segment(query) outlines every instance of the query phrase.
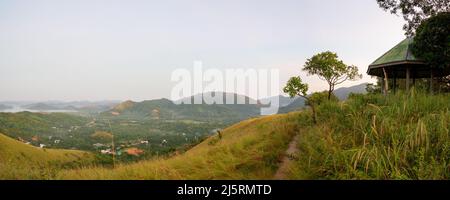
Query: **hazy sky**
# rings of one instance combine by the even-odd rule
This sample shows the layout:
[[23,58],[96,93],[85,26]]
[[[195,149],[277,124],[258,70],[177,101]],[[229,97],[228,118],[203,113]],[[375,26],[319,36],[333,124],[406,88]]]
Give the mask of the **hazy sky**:
[[314,77],[308,77],[300,70],[307,58],[322,51],[329,50],[336,52],[345,63],[357,65],[365,77],[360,81],[341,84],[347,86],[374,80],[366,75],[367,66],[378,57],[405,37],[402,30],[403,20],[380,9],[374,0],[270,0],[222,0],[134,1],[56,0],[52,1],[42,0],[0,0],[0,101],[9,100],[81,100],[130,99],[139,101],[164,97],[169,98],[171,89],[176,83],[170,81],[172,71],[177,68],[191,69],[195,60],[202,60],[205,68],[280,68],[280,87],[292,76],[300,75],[313,91],[327,89],[327,84]]

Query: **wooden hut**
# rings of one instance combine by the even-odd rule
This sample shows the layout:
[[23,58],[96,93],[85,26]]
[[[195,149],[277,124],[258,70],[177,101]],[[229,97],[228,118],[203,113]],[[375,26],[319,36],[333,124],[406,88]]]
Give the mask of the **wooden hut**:
[[406,90],[409,90],[412,78],[414,84],[416,78],[430,78],[430,89],[432,92],[432,79],[435,77],[442,77],[446,76],[450,74],[450,69],[442,69],[432,68],[428,65],[421,59],[414,56],[411,52],[411,46],[413,42],[413,38],[406,38],[373,62],[368,68],[367,73],[369,75],[380,77],[384,79],[383,84],[383,90],[386,95],[388,88],[388,79],[392,79],[394,83],[394,91],[395,89],[396,82],[398,78],[405,79]]

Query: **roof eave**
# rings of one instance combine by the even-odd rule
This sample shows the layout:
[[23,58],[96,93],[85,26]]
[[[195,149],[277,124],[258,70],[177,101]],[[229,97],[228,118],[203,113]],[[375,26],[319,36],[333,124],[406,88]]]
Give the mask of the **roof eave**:
[[419,60],[414,60],[416,61],[397,61],[386,63],[378,64],[372,65],[374,64],[369,65],[367,70],[366,73],[367,74],[373,76],[375,75],[370,74],[370,72],[373,68],[374,69],[385,67],[389,67],[399,65],[425,65],[427,64],[423,61]]
[[411,64],[414,65],[426,65],[426,63],[420,60],[415,60],[413,61],[397,61],[385,63],[379,64],[373,64],[369,65],[368,69],[370,70],[370,69],[374,68],[385,67],[399,65]]

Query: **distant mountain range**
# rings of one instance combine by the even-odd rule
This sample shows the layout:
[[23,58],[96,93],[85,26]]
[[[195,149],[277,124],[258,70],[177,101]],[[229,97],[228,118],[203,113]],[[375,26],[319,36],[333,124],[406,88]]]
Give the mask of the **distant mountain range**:
[[[174,120],[186,119],[204,121],[239,121],[250,117],[259,115],[261,105],[255,100],[245,96],[228,93],[221,93],[221,92],[216,95],[222,95],[225,103],[227,97],[235,96],[235,101],[237,98],[241,98],[245,100],[246,104],[207,104],[203,100],[201,104],[194,104],[194,97],[201,97],[201,94],[174,101],[167,99],[148,100],[140,102],[126,101],[116,106],[110,110],[101,114],[104,116],[108,116],[120,118],[138,118]],[[185,104],[183,103],[188,101],[192,102],[192,104]],[[209,95],[211,93],[205,93]]]
[[280,107],[284,107],[294,102],[297,97],[295,98],[291,98],[286,96],[280,95],[276,96],[274,96],[266,98],[261,99],[260,102],[264,104],[266,103],[264,102],[273,102],[278,98],[279,105]]
[[76,110],[76,108],[74,106],[70,105],[58,105],[46,103],[32,103],[34,104],[29,104],[22,107],[24,108],[32,110]]
[[290,112],[303,108],[305,105],[305,99],[301,97],[295,97],[291,103],[283,107],[280,107],[278,113],[286,113]]
[[335,90],[334,89],[334,93],[339,100],[346,100],[348,97],[350,93],[367,93],[366,89],[367,83],[364,83],[360,84],[348,87],[341,87]]
[[[208,93],[200,94],[174,101],[167,99],[148,100],[140,102],[126,101],[119,104],[110,110],[103,112],[102,115],[106,117],[110,117],[132,119],[132,118],[139,119],[145,118],[150,119],[155,119],[174,120],[185,119],[205,121],[238,121],[260,115],[261,108],[267,106],[268,101],[278,98],[280,107],[278,113],[286,113],[304,107],[305,101],[302,97],[291,98],[281,95],[258,100],[253,99],[247,96],[230,93],[215,92],[217,93]],[[336,89],[334,92],[337,97],[342,100],[346,99],[350,93],[364,93],[366,83],[349,87]],[[205,96],[212,97],[217,97],[216,95],[222,96],[223,104],[208,104],[201,98]],[[245,104],[236,104],[238,98],[244,99]],[[233,104],[226,104],[227,100],[234,98]],[[196,97],[201,100],[199,104],[193,104]],[[182,102],[191,102],[192,104],[185,104]]]
[[[84,101],[78,101],[68,102],[56,101],[38,102],[19,105],[22,108],[27,110],[46,111],[52,110],[59,111],[76,111],[92,113],[99,113],[105,117],[125,118],[130,119],[134,118],[143,119],[162,119],[169,120],[186,119],[206,121],[238,121],[260,115],[261,108],[266,106],[269,101],[273,102],[278,97],[280,107],[278,113],[287,113],[304,107],[306,100],[300,97],[290,98],[282,95],[270,97],[258,100],[242,95],[218,92],[214,93],[208,93],[200,94],[174,101],[167,99],[146,100],[141,102],[127,101],[120,103],[120,101],[100,101],[96,102]],[[342,87],[335,90],[334,93],[340,100],[345,100],[350,93],[365,93],[366,83],[361,84],[349,87]],[[223,104],[209,104],[202,100],[202,104],[185,104],[182,102],[194,102],[195,97],[201,99],[202,95],[207,96],[216,97],[222,95],[223,100]],[[14,102],[8,102],[8,104],[4,103],[0,104],[0,110],[4,110],[11,109]],[[244,100],[245,104],[236,104],[238,98]],[[228,99],[234,98],[233,104],[226,104]]]
[[76,111],[91,112],[95,113],[96,112],[100,112],[108,110],[112,108],[121,101],[115,101],[97,101],[93,102],[89,101],[74,101],[70,102],[56,101],[34,102],[17,102],[11,101],[5,102],[1,102],[0,107],[0,111],[10,111],[14,112],[27,111]]
[[0,110],[2,110],[11,109],[12,107],[12,106],[1,104],[0,105]]

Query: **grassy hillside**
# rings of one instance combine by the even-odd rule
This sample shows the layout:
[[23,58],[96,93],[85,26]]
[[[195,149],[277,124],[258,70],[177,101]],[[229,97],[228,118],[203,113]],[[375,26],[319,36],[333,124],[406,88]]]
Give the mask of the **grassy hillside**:
[[299,150],[297,162],[291,168],[290,178],[295,179],[450,179],[450,94],[444,94],[439,95],[419,94],[413,93],[411,95],[399,94],[391,95],[386,98],[381,95],[355,95],[345,102],[324,104],[318,108],[318,124],[314,126],[301,126],[300,135],[298,139],[298,146]]
[[149,161],[145,161],[133,164],[119,166],[115,169],[95,168],[89,168],[65,171],[59,174],[58,178],[63,179],[271,179],[277,169],[279,161],[292,137],[296,134],[297,123],[299,113],[292,113],[285,115],[277,115],[247,120],[223,130],[221,139],[218,135],[209,138],[185,153],[166,159],[162,158]]
[[53,178],[57,171],[58,170],[66,168],[70,168],[88,164],[94,161],[94,156],[91,154],[86,152],[69,150],[43,149],[28,145],[8,137],[0,133],[0,179],[46,179]]
[[[136,163],[118,165],[115,169],[82,164],[75,168],[71,163],[83,160],[80,156],[69,156],[72,151],[48,150],[41,150],[4,137],[0,137],[0,178],[26,178],[43,179],[47,178],[64,179],[272,179],[280,164],[280,160],[286,158],[284,154],[291,140],[297,135],[298,155],[287,156],[295,160],[287,166],[286,178],[295,179],[450,179],[450,94],[437,95],[417,94],[413,91],[410,95],[400,93],[386,97],[379,95],[353,95],[345,102],[326,102],[317,107],[318,117],[317,124],[312,123],[310,110],[249,119],[222,130],[221,138],[218,134],[210,137],[184,153],[178,152],[169,157],[162,157]],[[39,165],[39,170],[32,169]],[[23,167],[28,170],[18,170]],[[9,158],[8,162],[3,158]]]

